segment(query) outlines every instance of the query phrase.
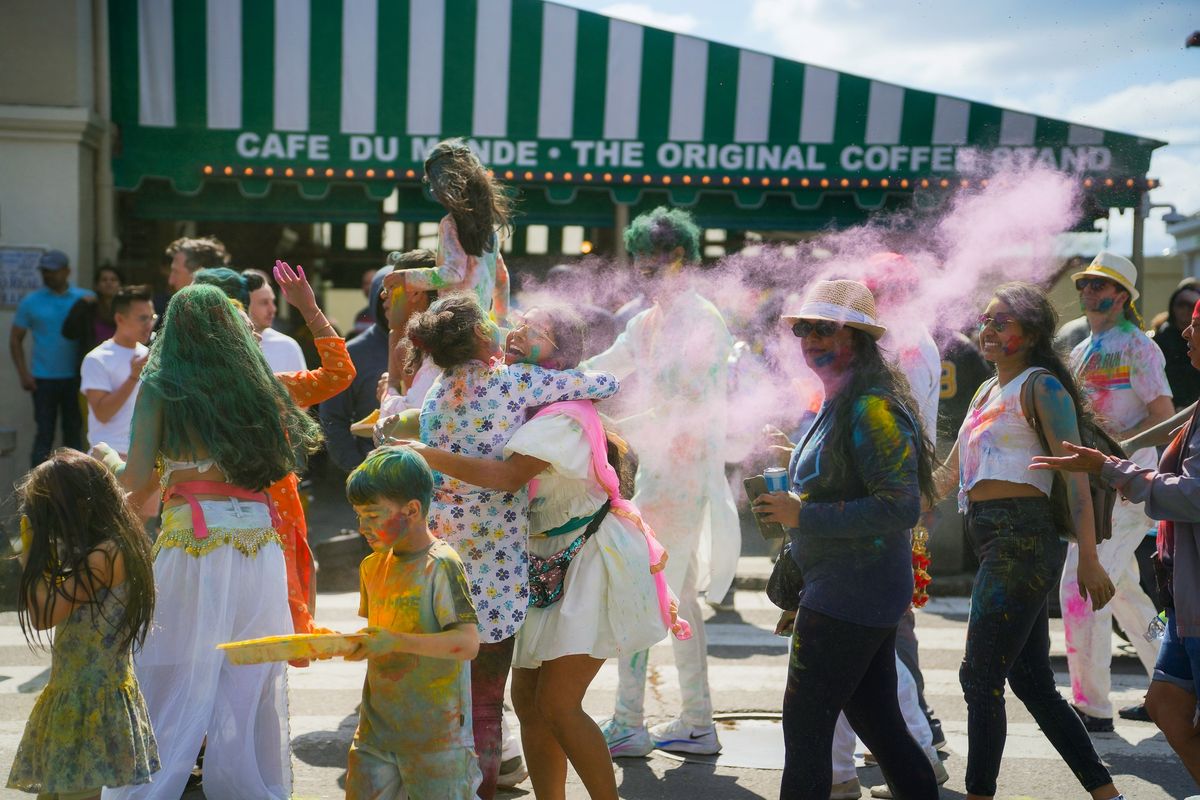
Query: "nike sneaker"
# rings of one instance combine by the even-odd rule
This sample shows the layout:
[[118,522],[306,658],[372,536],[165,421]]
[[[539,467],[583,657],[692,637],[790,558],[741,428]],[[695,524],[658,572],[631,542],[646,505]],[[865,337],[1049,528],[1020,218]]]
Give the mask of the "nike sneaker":
[[648,732],[644,725],[634,726],[625,725],[614,719],[608,719],[600,725],[612,758],[626,757],[645,757],[653,751],[654,745]]
[[655,747],[666,751],[709,755],[719,753],[721,749],[715,726],[695,727],[686,724],[680,719],[675,719],[649,728],[649,736]]

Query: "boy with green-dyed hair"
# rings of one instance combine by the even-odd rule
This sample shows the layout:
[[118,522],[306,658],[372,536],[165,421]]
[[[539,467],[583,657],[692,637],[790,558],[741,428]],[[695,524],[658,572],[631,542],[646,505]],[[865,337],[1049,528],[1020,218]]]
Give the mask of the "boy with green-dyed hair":
[[410,448],[391,446],[375,450],[347,477],[346,494],[359,517],[359,530],[373,551],[360,565],[360,616],[367,617],[369,637],[347,660],[368,659],[359,723],[349,752],[346,792],[347,800],[401,798],[473,798],[481,781],[472,728],[469,662],[478,652],[477,620],[462,562],[450,545],[430,535],[426,521],[433,488],[433,474],[420,456]]

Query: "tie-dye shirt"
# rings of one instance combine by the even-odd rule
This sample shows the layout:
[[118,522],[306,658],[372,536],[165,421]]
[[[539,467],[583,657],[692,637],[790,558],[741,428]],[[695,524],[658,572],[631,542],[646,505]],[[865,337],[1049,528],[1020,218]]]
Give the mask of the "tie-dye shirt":
[[[354,738],[380,750],[395,753],[430,752],[473,746],[469,662],[398,653],[369,659],[358,728]],[[370,626],[403,633],[440,633],[460,624],[476,624],[477,618],[471,602],[461,559],[447,543],[437,540],[428,549],[414,553],[374,552],[360,564],[360,614]]]
[[[472,361],[445,371],[429,390],[420,415],[420,440],[426,444],[463,455],[504,460],[504,446],[525,420],[528,409],[565,400],[602,399],[614,395],[620,386],[614,375],[570,370],[560,372],[524,364],[494,366]],[[524,620],[528,603],[527,566],[528,500],[525,488],[513,493],[481,488],[436,472],[429,524],[431,533],[449,542],[464,560],[479,621],[480,638],[485,642],[498,642],[515,635]]]
[[1070,353],[1070,370],[1108,433],[1122,433],[1147,418],[1147,405],[1157,397],[1171,397],[1171,385],[1166,382],[1166,361],[1156,343],[1134,324],[1123,319],[1102,333],[1093,333],[1081,342]]
[[849,421],[853,429],[846,467],[835,470],[830,438],[835,418],[828,404],[823,405],[809,436],[794,449],[788,469],[792,491],[808,497],[800,511],[799,527],[789,530],[792,556],[801,569],[805,583],[800,595],[800,606],[837,619],[865,626],[888,627],[896,625],[911,603],[913,583],[911,556],[911,529],[919,520],[921,505],[917,474],[918,449],[912,414],[884,396],[866,393],[855,401]]
[[1165,359],[1161,350],[1145,333],[1129,321],[1123,319],[1111,328],[1099,334],[1091,334],[1071,351],[1070,366],[1079,387],[1087,398],[1106,431],[1115,435],[1138,425],[1148,416],[1148,404],[1160,396],[1172,397],[1172,392],[1165,373]]

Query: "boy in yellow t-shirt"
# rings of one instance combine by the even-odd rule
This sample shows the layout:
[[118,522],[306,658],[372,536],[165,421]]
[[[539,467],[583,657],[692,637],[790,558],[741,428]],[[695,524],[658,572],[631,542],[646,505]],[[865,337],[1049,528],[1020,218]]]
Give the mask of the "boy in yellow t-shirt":
[[359,518],[359,530],[374,552],[360,564],[360,616],[366,617],[371,635],[347,660],[368,659],[359,723],[349,752],[346,791],[347,800],[388,800],[405,796],[417,800],[428,798],[473,798],[481,781],[472,732],[469,662],[478,652],[477,620],[461,559],[449,545],[429,534],[426,521],[433,485],[432,472],[422,459],[408,447],[384,447],[376,450],[347,478],[346,493]]

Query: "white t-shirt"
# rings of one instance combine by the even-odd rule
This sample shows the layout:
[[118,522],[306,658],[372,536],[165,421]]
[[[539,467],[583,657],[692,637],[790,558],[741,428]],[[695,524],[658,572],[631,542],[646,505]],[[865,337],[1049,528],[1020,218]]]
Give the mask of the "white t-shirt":
[[1091,335],[1075,346],[1070,355],[1070,367],[1078,383],[1106,430],[1111,434],[1123,432],[1142,422],[1148,415],[1147,405],[1160,396],[1172,397],[1172,393],[1165,372],[1165,359],[1161,349],[1142,331],[1127,321],[1123,320],[1103,333]]
[[268,327],[262,331],[261,349],[273,373],[303,371],[307,366],[300,345],[293,338]]
[[893,343],[898,350],[892,350],[892,342],[886,337],[883,343],[885,350],[895,352],[896,364],[909,382],[925,434],[933,445],[937,443],[938,414],[941,384],[942,360],[936,344],[923,326],[905,341]]
[[[133,348],[126,348],[109,339],[97,346],[84,357],[81,368],[81,391],[97,390],[111,392],[120,387],[131,375],[131,360],[136,356],[144,356],[149,348],[139,343]],[[91,447],[105,442],[120,454],[128,453],[131,435],[131,425],[134,407],[140,386],[140,382],[133,389],[120,409],[106,422],[99,421],[90,405],[88,409],[88,440]]]

